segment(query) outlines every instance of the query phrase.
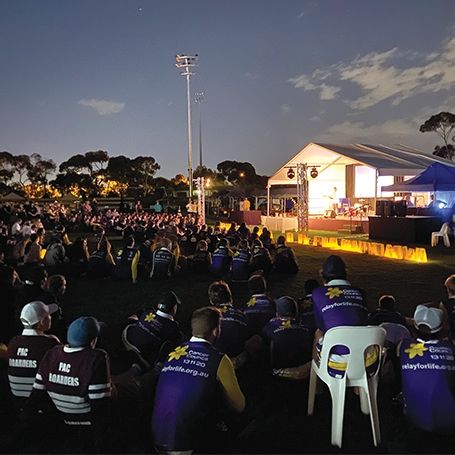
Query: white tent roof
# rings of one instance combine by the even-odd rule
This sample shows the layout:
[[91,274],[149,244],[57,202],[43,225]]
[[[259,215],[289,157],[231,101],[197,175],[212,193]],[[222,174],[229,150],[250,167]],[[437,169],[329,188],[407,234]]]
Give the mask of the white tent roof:
[[365,165],[378,170],[379,176],[403,176],[416,175],[435,162],[452,165],[452,162],[404,145],[386,146],[388,145],[350,144],[346,145],[319,143],[309,143],[299,152],[278,170],[268,181],[268,185],[293,184],[286,176],[289,167],[294,166],[298,163],[305,163],[309,166],[319,166],[318,173],[333,165],[341,165],[358,164]]

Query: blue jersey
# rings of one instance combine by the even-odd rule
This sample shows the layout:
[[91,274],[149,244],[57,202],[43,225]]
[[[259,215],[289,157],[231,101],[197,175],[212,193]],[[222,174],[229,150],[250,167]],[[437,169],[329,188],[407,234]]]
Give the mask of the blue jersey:
[[248,281],[250,274],[250,265],[251,253],[248,249],[235,252],[232,258],[232,266],[231,277],[232,281]]
[[244,311],[248,321],[248,327],[250,336],[257,334],[257,335],[261,335],[263,328],[276,314],[276,308],[274,300],[264,294],[259,295],[253,295],[246,304]]
[[168,451],[192,450],[196,443],[194,439],[195,434],[202,431],[214,409],[219,405],[219,385],[217,379],[217,373],[223,354],[207,343],[199,341],[190,341],[180,346],[170,353],[168,360],[161,371],[156,391],[152,420],[152,432],[155,446],[161,450]]
[[278,317],[269,321],[265,326],[263,330],[263,336],[270,345],[272,368],[289,368],[301,365],[311,360],[312,354],[313,336],[309,328],[302,325],[296,319],[284,317]]
[[407,339],[402,342],[400,349],[400,356],[402,372],[403,393],[405,404],[404,411],[410,421],[420,429],[430,432],[445,433],[452,433],[455,429],[455,399],[454,395],[455,373],[454,347],[451,342],[444,340],[437,340],[425,341],[418,339]]
[[220,335],[215,345],[216,348],[230,357],[234,357],[240,354],[244,349],[245,342],[247,341],[249,333],[247,323],[247,319],[244,313],[230,305],[223,305],[218,308],[223,316],[220,321],[221,331]]
[[231,257],[230,252],[225,246],[219,246],[214,252],[212,256],[212,263],[209,268],[212,274],[217,277],[222,277],[228,273],[230,269],[231,261]]

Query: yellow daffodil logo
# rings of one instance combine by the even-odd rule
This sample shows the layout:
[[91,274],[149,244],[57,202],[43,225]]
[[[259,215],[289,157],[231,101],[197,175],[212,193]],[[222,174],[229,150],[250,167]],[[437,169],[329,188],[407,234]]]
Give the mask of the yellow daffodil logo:
[[147,314],[145,318],[145,322],[151,322],[155,319],[156,315],[152,312],[151,312]]
[[334,287],[336,288],[329,287],[328,290],[325,295],[329,297],[329,299],[332,299],[340,296],[344,293],[343,292],[341,289]]
[[409,358],[412,359],[417,356],[423,357],[425,351],[429,350],[427,349],[429,348],[425,347],[424,343],[411,343],[409,348],[405,349],[405,353],[409,353]]
[[281,323],[281,328],[283,328],[288,329],[286,328],[291,328],[291,320],[283,320]]
[[256,300],[253,296],[247,303],[248,308],[249,307],[251,307],[255,306],[256,302]]
[[169,354],[168,361],[177,360],[181,359],[180,358],[185,356],[189,354],[188,353],[187,351],[189,347],[190,346],[186,345],[184,346],[180,346],[178,347],[173,351]]

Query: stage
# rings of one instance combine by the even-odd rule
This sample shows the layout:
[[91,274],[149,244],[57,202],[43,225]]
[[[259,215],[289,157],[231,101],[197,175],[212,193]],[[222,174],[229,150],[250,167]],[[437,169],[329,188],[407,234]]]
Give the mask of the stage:
[[[340,215],[335,218],[325,218],[321,216],[309,216],[309,230],[320,230],[336,232],[355,233],[363,233],[368,234],[369,230],[368,222],[368,218],[364,217],[354,217],[340,216]],[[271,217],[261,216],[261,224],[271,230],[284,232],[288,230],[297,230],[298,226],[297,217]]]
[[431,233],[439,230],[443,222],[442,217],[426,216],[387,217],[369,216],[370,227],[370,239],[393,242],[398,242],[404,244],[431,244]]

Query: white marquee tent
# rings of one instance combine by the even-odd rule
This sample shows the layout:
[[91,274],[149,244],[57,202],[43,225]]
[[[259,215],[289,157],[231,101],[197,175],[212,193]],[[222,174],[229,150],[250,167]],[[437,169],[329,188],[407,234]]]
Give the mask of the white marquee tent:
[[344,145],[320,143],[309,143],[270,177],[268,181],[268,200],[274,197],[274,193],[279,192],[283,195],[283,188],[288,188],[290,196],[296,194],[296,177],[289,179],[287,173],[292,166],[295,172],[297,163],[307,163],[309,173],[314,166],[318,172],[318,176],[314,179],[309,176],[309,208],[310,214],[323,213],[327,207],[329,196],[338,198],[371,198],[393,196],[393,193],[381,193],[381,187],[399,182],[404,178],[415,176],[432,164],[436,162],[447,164],[447,160],[404,145],[389,146],[385,145],[353,144]]

